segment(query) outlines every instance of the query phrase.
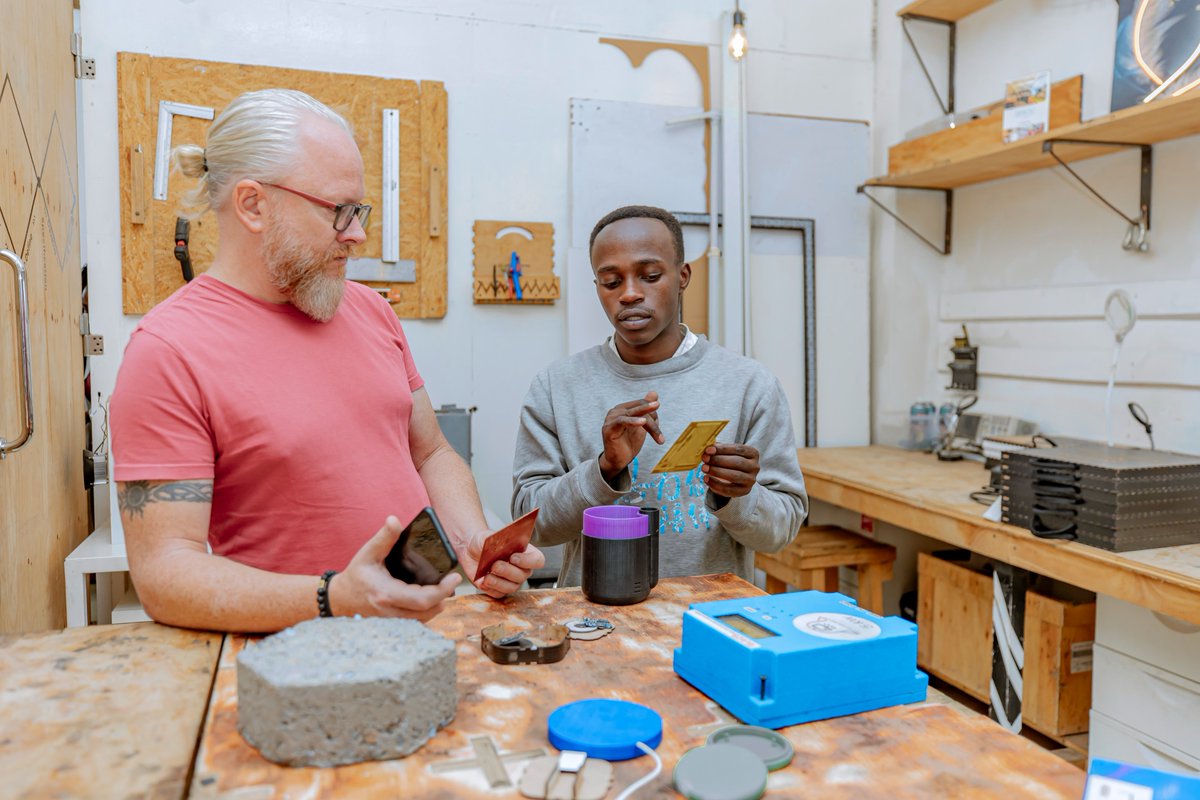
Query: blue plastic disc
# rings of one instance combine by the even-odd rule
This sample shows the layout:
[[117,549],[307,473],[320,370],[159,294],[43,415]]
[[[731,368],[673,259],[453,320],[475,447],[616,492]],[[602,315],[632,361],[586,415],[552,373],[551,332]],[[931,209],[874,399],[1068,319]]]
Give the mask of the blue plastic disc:
[[553,711],[548,718],[549,742],[558,749],[584,751],[591,757],[612,761],[628,760],[644,754],[636,745],[639,741],[652,748],[656,748],[662,740],[663,725],[661,715],[646,706],[622,700],[595,698],[566,704]]

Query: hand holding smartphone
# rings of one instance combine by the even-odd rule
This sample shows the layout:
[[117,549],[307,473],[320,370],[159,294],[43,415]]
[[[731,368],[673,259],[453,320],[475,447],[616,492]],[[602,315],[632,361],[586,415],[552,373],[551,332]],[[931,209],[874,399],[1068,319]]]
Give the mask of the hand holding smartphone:
[[458,559],[433,509],[427,506],[408,524],[383,562],[392,577],[410,584],[431,585],[439,583],[443,577],[457,567]]

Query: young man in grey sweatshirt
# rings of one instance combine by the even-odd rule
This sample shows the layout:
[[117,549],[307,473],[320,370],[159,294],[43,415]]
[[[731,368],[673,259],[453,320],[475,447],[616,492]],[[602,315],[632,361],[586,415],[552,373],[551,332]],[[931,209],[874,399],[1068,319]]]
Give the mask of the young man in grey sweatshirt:
[[[522,410],[515,456],[512,513],[516,516],[540,506],[533,541],[538,547],[565,544],[559,586],[578,586],[581,579],[581,525],[585,508],[612,503],[660,507],[660,577],[731,572],[750,581],[753,577],[753,551],[776,552],[792,541],[807,514],[807,498],[798,462],[788,403],[779,381],[759,363],[713,344],[679,324],[681,303],[692,272],[684,259],[681,227],[673,215],[659,208],[632,205],[613,211],[598,222],[591,235],[590,254],[599,299],[615,331],[606,342],[553,363],[533,380]],[[706,449],[701,466],[686,472],[651,473],[670,443],[694,420],[730,420],[715,445]]]

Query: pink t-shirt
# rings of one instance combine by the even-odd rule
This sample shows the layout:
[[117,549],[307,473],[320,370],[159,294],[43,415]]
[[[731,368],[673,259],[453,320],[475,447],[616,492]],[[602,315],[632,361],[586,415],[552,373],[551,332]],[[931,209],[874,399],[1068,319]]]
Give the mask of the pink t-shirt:
[[409,427],[414,391],[423,386],[401,326],[386,301],[366,287],[348,281],[342,303],[329,323],[317,323],[289,304],[265,303],[203,274],[146,314],[127,346],[110,407],[114,480],[121,481],[212,478],[214,487],[208,538],[214,553],[273,572],[309,575],[342,568],[391,513],[405,523],[429,501],[409,452]]

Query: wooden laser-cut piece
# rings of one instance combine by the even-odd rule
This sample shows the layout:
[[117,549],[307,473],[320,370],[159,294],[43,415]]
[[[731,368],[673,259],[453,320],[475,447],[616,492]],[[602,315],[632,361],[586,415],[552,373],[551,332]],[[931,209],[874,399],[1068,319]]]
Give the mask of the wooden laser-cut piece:
[[495,788],[513,785],[504,762],[527,760],[543,756],[546,751],[541,747],[519,751],[501,752],[492,737],[487,735],[471,736],[469,742],[475,755],[470,758],[463,758],[433,763],[428,767],[432,773],[442,773],[466,770],[481,769],[490,787]]
[[[550,304],[560,297],[559,279],[553,274],[554,232],[552,223],[477,220],[474,226],[474,299],[476,303]],[[519,258],[521,271],[520,282],[522,298],[517,300],[514,291],[510,291],[509,268],[514,251]]]
[[131,198],[131,207],[130,212],[132,224],[144,224],[147,220],[147,199],[145,195],[144,175],[145,171],[144,159],[145,157],[143,145],[139,143],[129,149],[130,158]]

